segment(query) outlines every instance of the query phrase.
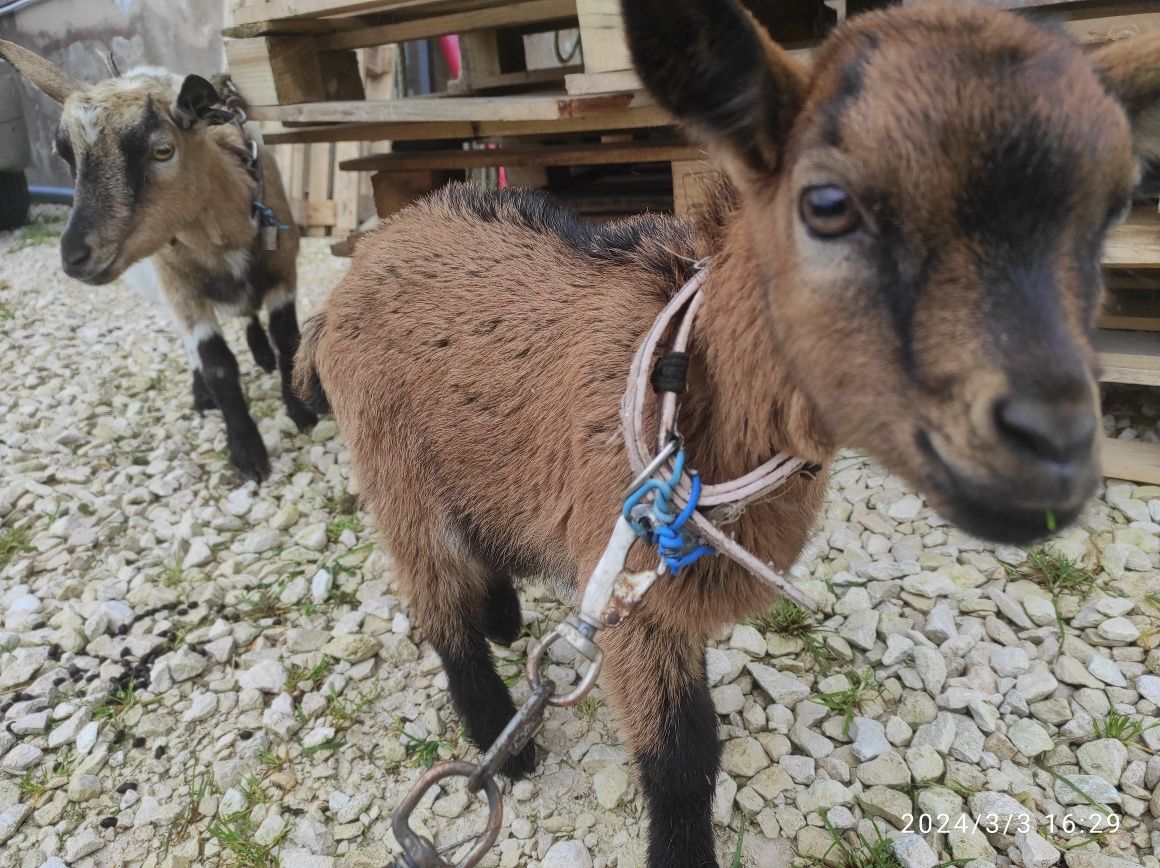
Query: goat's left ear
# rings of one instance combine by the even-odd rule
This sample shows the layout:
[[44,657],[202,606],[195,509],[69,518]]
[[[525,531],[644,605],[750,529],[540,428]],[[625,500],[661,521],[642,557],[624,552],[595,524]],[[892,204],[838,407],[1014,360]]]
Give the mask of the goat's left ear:
[[1112,42],[1095,50],[1091,55],[1097,71],[1108,91],[1122,103],[1132,124],[1137,150],[1144,158],[1155,159],[1160,157],[1160,34],[1152,34]]
[[652,95],[716,153],[731,170],[770,172],[779,169],[786,142],[806,99],[809,73],[780,48],[737,0],[621,0],[629,46],[636,69]]
[[200,122],[209,125],[218,125],[230,122],[233,118],[230,112],[215,107],[220,101],[220,96],[209,81],[197,75],[189,75],[184,80],[173,109],[173,118],[182,129],[190,129]]

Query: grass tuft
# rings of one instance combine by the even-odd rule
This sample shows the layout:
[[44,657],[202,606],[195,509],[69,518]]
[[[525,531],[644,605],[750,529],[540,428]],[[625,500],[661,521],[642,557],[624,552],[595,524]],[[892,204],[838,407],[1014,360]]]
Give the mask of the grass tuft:
[[1006,570],[1009,578],[1014,579],[1025,578],[1043,586],[1054,598],[1066,594],[1071,594],[1086,598],[1096,589],[1097,578],[1094,572],[1063,554],[1058,552],[1045,549],[1036,549],[1028,553],[1026,563],[1018,567],[1007,566]]
[[1093,724],[1096,737],[1101,739],[1106,738],[1116,739],[1126,744],[1131,744],[1139,740],[1145,732],[1160,726],[1160,721],[1148,722],[1111,710],[1103,720],[1095,720]]
[[828,693],[814,694],[810,699],[843,716],[843,733],[847,736],[856,711],[860,710],[864,702],[871,698],[875,698],[881,695],[881,689],[871,667],[844,673],[851,685],[847,689]]
[[30,543],[30,533],[27,527],[14,527],[10,528],[0,527],[0,568],[7,566],[17,555],[34,551]]
[[891,839],[884,836],[879,828],[875,824],[876,839],[871,840],[859,832],[853,832],[857,840],[852,843],[843,837],[833,825],[827,816],[823,816],[823,823],[833,842],[823,858],[809,857],[812,865],[838,865],[842,868],[903,868],[894,852]]

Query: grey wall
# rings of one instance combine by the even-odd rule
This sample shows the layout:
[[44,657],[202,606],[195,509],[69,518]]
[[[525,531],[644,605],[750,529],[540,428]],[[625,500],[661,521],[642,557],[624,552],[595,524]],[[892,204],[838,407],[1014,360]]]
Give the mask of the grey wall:
[[[122,72],[141,64],[163,66],[182,74],[196,72],[207,77],[224,69],[222,36],[224,0],[37,0],[6,14],[0,6],[0,37],[20,44],[52,60],[81,81],[94,82],[110,76],[103,54],[111,50]],[[27,173],[32,184],[65,185],[71,183],[63,163],[51,154],[52,137],[59,117],[59,106],[26,84],[23,88],[25,115],[29,124],[34,163]]]

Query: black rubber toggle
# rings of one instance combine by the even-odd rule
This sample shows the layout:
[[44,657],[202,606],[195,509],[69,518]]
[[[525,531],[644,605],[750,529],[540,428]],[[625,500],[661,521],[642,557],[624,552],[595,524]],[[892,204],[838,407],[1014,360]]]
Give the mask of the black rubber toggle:
[[682,352],[667,352],[658,358],[653,369],[650,380],[653,390],[658,393],[673,393],[680,394],[685,391],[687,374],[689,363],[689,354]]

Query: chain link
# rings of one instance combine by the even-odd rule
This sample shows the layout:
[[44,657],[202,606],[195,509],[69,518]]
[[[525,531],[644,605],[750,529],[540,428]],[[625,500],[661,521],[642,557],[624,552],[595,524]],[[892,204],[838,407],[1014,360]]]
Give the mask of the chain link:
[[[453,761],[440,764],[422,775],[395,811],[392,821],[392,831],[403,852],[392,864],[391,868],[473,868],[494,844],[502,827],[503,805],[496,779],[504,764],[527,745],[542,725],[547,708],[575,705],[594,688],[603,660],[603,653],[594,640],[597,628],[584,621],[574,623],[570,620],[559,625],[530,647],[525,675],[532,688],[531,693],[478,764],[465,761]],[[466,777],[466,787],[470,793],[485,792],[489,812],[487,825],[465,857],[454,865],[445,861],[433,843],[410,828],[410,817],[428,790],[450,777]],[[541,673],[540,668],[546,650],[554,643],[561,640],[572,646],[590,665],[576,688],[566,693],[557,693],[555,682]]]

